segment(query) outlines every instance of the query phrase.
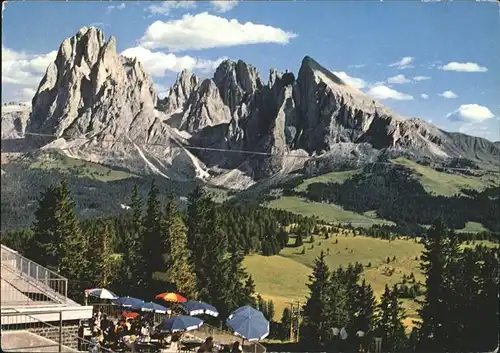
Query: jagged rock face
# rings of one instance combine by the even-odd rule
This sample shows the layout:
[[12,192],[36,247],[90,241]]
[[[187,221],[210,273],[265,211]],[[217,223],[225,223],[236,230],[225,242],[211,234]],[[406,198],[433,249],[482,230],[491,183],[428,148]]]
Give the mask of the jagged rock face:
[[116,42],[113,36],[106,42],[103,32],[95,28],[88,29],[84,27],[73,37],[65,40],[61,45],[55,61],[50,64],[32,102],[32,110],[26,131],[75,137],[98,133],[115,137],[127,133],[134,121],[148,122],[148,117],[152,117],[157,98],[151,79],[146,75],[139,61],[118,56],[116,49]]
[[220,96],[219,91],[214,81],[209,79],[203,81],[198,90],[192,93],[191,96],[187,102],[187,107],[181,121],[180,129],[192,133],[200,130],[208,126],[212,126],[224,123],[228,123],[231,119],[231,113],[228,106],[224,104]]
[[[460,134],[447,133],[419,119],[406,119],[396,114],[358,90],[349,86],[308,56],[304,58],[297,77],[292,73],[270,70],[268,84],[263,83],[254,67],[240,60],[236,62],[229,60],[222,62],[211,79],[201,80],[189,71],[181,71],[165,100],[158,101],[152,82],[137,60],[121,57],[116,52],[116,44],[113,37],[106,41],[103,32],[94,28],[83,28],[75,35],[62,43],[55,61],[49,66],[32,103],[33,108],[27,126],[26,131],[83,139],[78,143],[73,141],[64,149],[79,157],[128,167],[137,172],[148,170],[169,177],[190,178],[195,177],[208,178],[207,168],[217,175],[218,183],[234,179],[242,173],[256,179],[268,177],[278,173],[285,174],[301,168],[315,173],[357,167],[386,156],[403,155],[431,158],[443,158],[460,156],[500,165],[500,151],[498,146],[485,140]],[[207,149],[190,152],[184,147],[189,144]],[[228,176],[220,175],[221,170],[240,170]],[[248,180],[239,179],[235,183],[248,186]],[[301,158],[289,158],[288,154],[299,155]],[[212,149],[232,150],[219,152]],[[60,140],[51,143],[57,146]]]
[[178,110],[184,110],[187,102],[193,93],[199,88],[200,84],[200,79],[187,70],[183,70],[177,77],[169,92],[168,96],[165,100],[165,102],[161,102],[160,106],[164,106],[164,110],[168,113]]

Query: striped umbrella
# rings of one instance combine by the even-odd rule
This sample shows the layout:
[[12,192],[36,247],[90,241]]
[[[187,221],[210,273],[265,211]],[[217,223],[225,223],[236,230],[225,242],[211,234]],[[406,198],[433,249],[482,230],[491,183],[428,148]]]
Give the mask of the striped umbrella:
[[114,300],[118,298],[118,296],[112,292],[104,288],[92,288],[94,289],[89,289],[85,290],[85,294],[89,296],[95,297],[101,299],[109,299]]
[[160,299],[169,302],[179,303],[183,303],[187,301],[187,299],[181,295],[176,293],[168,292],[164,292],[166,293],[162,293],[155,296],[155,299]]

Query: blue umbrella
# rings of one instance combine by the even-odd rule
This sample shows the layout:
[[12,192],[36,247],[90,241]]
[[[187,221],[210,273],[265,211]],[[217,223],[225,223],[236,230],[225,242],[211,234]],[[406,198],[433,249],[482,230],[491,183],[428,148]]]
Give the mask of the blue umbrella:
[[176,316],[165,320],[159,325],[161,332],[172,332],[170,333],[178,332],[182,332],[186,331],[195,330],[202,326],[203,322],[202,320],[196,317],[186,316],[182,315],[180,316]]
[[115,300],[114,304],[119,306],[134,309],[140,309],[144,303],[143,300],[137,298],[126,296],[128,297],[121,297]]
[[230,315],[226,321],[227,325],[233,330],[235,334],[244,338],[249,341],[257,341],[263,339],[269,335],[269,322],[261,312],[249,306],[245,306],[237,309]]
[[217,310],[214,306],[211,305],[200,301],[188,301],[186,302],[181,304],[182,306],[189,315],[193,316],[205,314],[210,316],[217,317],[219,314]]
[[141,311],[148,312],[167,313],[171,314],[171,310],[168,309],[161,305],[151,302],[146,302],[148,303],[143,303],[140,309]]

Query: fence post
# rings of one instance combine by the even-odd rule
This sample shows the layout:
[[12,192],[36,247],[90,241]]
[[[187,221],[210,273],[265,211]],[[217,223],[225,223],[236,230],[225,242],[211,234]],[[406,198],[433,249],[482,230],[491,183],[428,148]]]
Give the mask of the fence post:
[[62,309],[59,313],[59,352],[62,352],[63,334],[63,326],[62,313]]

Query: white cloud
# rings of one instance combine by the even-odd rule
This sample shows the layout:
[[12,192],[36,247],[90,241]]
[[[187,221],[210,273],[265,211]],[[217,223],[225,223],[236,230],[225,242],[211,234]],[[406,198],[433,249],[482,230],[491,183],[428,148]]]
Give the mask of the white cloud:
[[454,99],[458,97],[455,93],[450,90],[448,90],[439,94],[439,96],[440,96],[447,99]]
[[389,65],[389,67],[396,67],[399,69],[404,69],[413,67],[414,66],[410,65],[414,60],[414,58],[412,57],[403,57],[402,59],[396,62]]
[[2,20],[3,18],[3,13],[5,9],[5,7],[7,3],[7,1],[3,1],[2,4]]
[[429,99],[429,95],[428,95],[424,93],[422,95],[421,93],[421,98],[425,100]]
[[469,62],[465,63],[453,62],[451,62],[441,67],[441,70],[448,71],[469,72],[484,72],[488,71],[488,69],[479,65],[476,63]]
[[54,51],[43,54],[32,54],[21,52],[17,52],[11,49],[2,46],[2,100],[12,100],[24,102],[31,100],[40,82],[44,75],[49,64],[55,60],[58,51]]
[[369,95],[376,99],[383,100],[390,100],[388,99],[397,100],[413,100],[413,96],[400,92],[397,91],[386,86],[380,85],[378,85],[370,88],[367,93]]
[[2,47],[2,84],[11,84],[32,87],[37,87],[47,68],[50,63],[55,60],[58,51],[54,51],[44,54],[31,54],[20,52],[16,52],[8,48]]
[[367,83],[362,79],[349,76],[346,72],[332,72],[348,85],[357,89],[361,89],[366,87]]
[[413,80],[416,81],[422,81],[431,79],[431,77],[427,76],[417,76],[413,77]]
[[481,122],[490,119],[494,117],[493,113],[486,107],[476,104],[466,104],[462,105],[456,110],[447,114],[446,117],[451,119],[449,120],[468,122],[472,123],[475,122]]
[[154,82],[154,84],[158,97],[161,98],[167,97],[169,93],[169,88],[166,86],[162,84],[157,84],[159,83]]
[[411,82],[411,80],[407,79],[404,75],[401,74],[391,77],[388,78],[387,81],[390,84],[403,84]]
[[226,12],[231,10],[237,6],[239,0],[226,0],[224,1],[211,1],[212,8],[216,11],[222,13]]
[[154,52],[148,49],[141,47],[133,47],[125,50],[120,54],[124,56],[138,59],[143,65],[147,73],[155,77],[163,77],[169,72],[179,72],[185,69],[190,70],[198,70],[202,72],[209,72],[214,71],[217,66],[227,58],[220,58],[216,60],[208,60],[196,58],[189,56],[177,56],[170,53]]
[[113,11],[114,10],[121,10],[125,8],[126,6],[126,4],[122,2],[121,4],[117,5],[112,5],[108,6],[106,12],[109,13]]
[[271,43],[286,44],[298,35],[275,27],[247,22],[243,24],[236,19],[230,20],[204,12],[196,15],[185,14],[181,19],[163,22],[157,21],[150,25],[141,39],[141,46],[149,49],[160,48],[167,48],[171,51],[192,50],[206,49],[220,47],[227,47],[239,45],[266,43]]
[[171,10],[176,9],[187,9],[196,7],[196,1],[163,1],[165,2],[155,4],[148,6],[145,10],[149,11],[153,15],[165,15],[165,16],[170,14]]

